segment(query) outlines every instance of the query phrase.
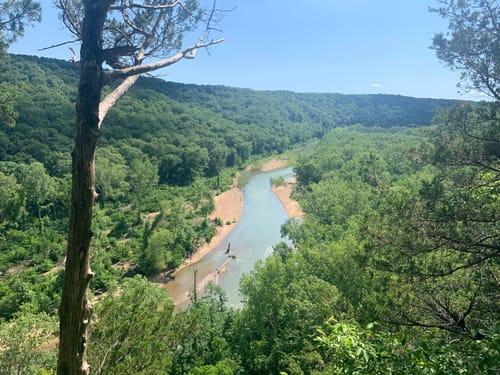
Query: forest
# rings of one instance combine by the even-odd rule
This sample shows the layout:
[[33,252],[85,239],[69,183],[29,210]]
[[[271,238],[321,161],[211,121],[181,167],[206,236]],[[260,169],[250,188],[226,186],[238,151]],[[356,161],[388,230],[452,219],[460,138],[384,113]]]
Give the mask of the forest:
[[[482,140],[499,138],[497,103],[479,104],[392,97],[345,97],[334,111],[347,114],[357,102],[388,100],[379,113],[373,108],[367,124],[352,125],[331,113],[330,96],[273,93],[217,87],[187,86],[146,79],[111,112],[97,152],[96,182],[100,195],[95,213],[92,268],[96,275],[91,284],[94,295],[106,295],[96,306],[96,322],[92,329],[91,363],[103,373],[126,373],[125,367],[140,373],[194,373],[378,373],[390,367],[393,373],[423,373],[488,372],[498,355],[498,218],[498,143]],[[18,348],[18,353],[2,352],[2,362],[16,366],[54,368],[54,351],[40,351],[36,357],[24,355],[55,331],[57,307],[61,288],[69,189],[72,98],[75,74],[68,62],[11,55],[2,82],[15,81],[18,92],[16,125],[2,127],[1,204],[1,340]],[[242,281],[243,309],[235,311],[225,306],[223,292],[213,284],[203,299],[175,315],[167,294],[142,278],[177,266],[203,241],[209,241],[216,225],[205,218],[213,208],[213,191],[226,189],[238,168],[257,158],[291,149],[316,139],[320,143],[300,154],[295,170],[300,183],[294,194],[307,214],[303,222],[289,221],[281,229],[295,245],[276,244],[275,254]],[[396,123],[407,102],[421,116],[436,109],[443,110],[427,123],[414,116],[398,126],[377,127],[393,114]],[[103,360],[118,337],[127,338]],[[468,125],[488,115],[468,134]],[[288,110],[278,104],[286,96],[298,98],[286,101]],[[124,292],[117,298],[107,295],[118,288]],[[145,218],[151,212],[161,212],[152,221]],[[26,334],[36,326],[39,338]]]
[[[442,35],[434,40],[439,58],[466,73],[461,77],[491,96],[489,101],[471,102],[378,95],[305,94],[282,91],[265,92],[219,86],[186,85],[143,76],[110,111],[99,135],[96,156],[95,186],[98,197],[93,211],[92,228],[90,297],[94,304],[87,355],[93,374],[496,374],[500,357],[499,289],[500,269],[500,111],[498,70],[478,71],[451,53],[456,44],[447,44]],[[0,342],[0,374],[53,374],[57,369],[58,313],[63,285],[70,201],[78,69],[72,62],[28,56],[0,54]],[[228,188],[246,165],[272,155],[292,155],[298,183],[293,193],[306,215],[303,220],[289,219],[282,227],[282,237],[292,241],[276,244],[270,257],[262,261],[240,281],[242,308],[227,307],[223,290],[209,282],[203,296],[177,312],[166,290],[148,281],[148,277],[177,267],[203,243],[210,241],[219,222],[207,218],[214,209],[214,196]],[[491,58],[498,65],[498,53]]]

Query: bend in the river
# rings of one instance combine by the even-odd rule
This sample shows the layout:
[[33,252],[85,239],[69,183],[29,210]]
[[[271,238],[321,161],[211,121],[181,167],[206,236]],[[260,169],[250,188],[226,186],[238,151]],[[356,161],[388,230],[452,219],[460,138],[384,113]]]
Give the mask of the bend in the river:
[[[188,293],[192,290],[194,283],[194,274],[196,273],[197,290],[200,292],[210,279],[214,281],[226,291],[229,306],[240,306],[239,282],[242,275],[251,271],[258,260],[263,259],[272,254],[272,247],[281,241],[280,228],[288,217],[284,208],[271,189],[270,178],[282,176],[286,179],[292,177],[292,167],[252,174],[244,188],[244,208],[243,213],[235,229],[226,236],[216,247],[197,262],[189,265],[177,272],[174,279],[165,286],[178,307],[189,303]],[[226,252],[230,243],[229,253]]]

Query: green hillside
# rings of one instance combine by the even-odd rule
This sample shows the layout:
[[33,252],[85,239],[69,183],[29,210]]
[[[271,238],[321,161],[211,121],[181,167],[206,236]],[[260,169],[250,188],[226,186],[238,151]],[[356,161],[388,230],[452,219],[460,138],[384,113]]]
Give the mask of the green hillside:
[[[101,145],[113,144],[121,140],[131,139],[143,141],[149,145],[148,155],[159,159],[172,152],[159,149],[152,140],[177,147],[195,145],[210,152],[217,145],[229,148],[228,165],[234,165],[246,161],[250,155],[265,155],[283,151],[293,146],[321,136],[331,128],[355,124],[367,126],[390,127],[429,125],[436,110],[452,105],[455,101],[385,95],[302,94],[282,91],[267,92],[216,86],[183,85],[152,78],[141,78],[126,97],[112,110],[105,122],[101,136]],[[74,103],[78,78],[78,67],[64,61],[44,58],[12,55],[9,62],[0,69],[0,79],[6,87],[17,94],[17,103],[15,109],[18,113],[17,124],[14,128],[0,127],[0,160],[36,160],[47,164],[51,153],[71,150],[74,130]]]

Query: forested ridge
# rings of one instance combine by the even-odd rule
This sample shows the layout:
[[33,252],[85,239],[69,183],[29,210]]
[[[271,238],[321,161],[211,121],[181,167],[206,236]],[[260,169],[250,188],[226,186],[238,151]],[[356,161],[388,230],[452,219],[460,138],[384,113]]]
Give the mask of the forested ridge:
[[[281,152],[296,144],[320,137],[328,130],[335,127],[357,124],[382,127],[429,125],[436,110],[452,105],[454,100],[425,99],[387,95],[302,94],[282,91],[266,92],[216,86],[203,86],[179,84],[152,78],[141,78],[126,97],[112,110],[100,137],[100,145],[111,144],[124,139],[133,138],[148,142],[154,139],[165,139],[166,143],[174,145],[195,144],[209,150],[214,146],[202,143],[207,138],[221,146],[228,146],[237,154],[232,156],[236,160],[246,160],[251,153],[259,155]],[[44,163],[51,152],[71,149],[74,132],[74,103],[78,78],[78,66],[61,60],[17,55],[10,55],[10,61],[3,65],[0,73],[3,85],[18,96],[15,109],[18,115],[16,128],[0,127],[0,157],[4,160],[28,160],[33,158]]]
[[[96,157],[96,183],[99,196],[93,222],[92,291],[97,298],[88,357],[94,373],[191,374],[409,374],[497,373],[499,346],[498,310],[499,198],[499,102],[473,103],[383,95],[302,94],[287,92],[264,92],[215,86],[184,85],[143,77],[110,112],[101,132]],[[45,339],[56,336],[56,315],[61,291],[68,206],[77,68],[70,63],[58,60],[12,55],[0,69],[2,89],[15,93],[16,125],[0,127],[0,363],[0,373],[28,373],[55,368],[54,342]],[[216,224],[207,219],[213,208],[213,194],[230,186],[237,170],[255,159],[313,144],[295,151],[298,186],[294,193],[306,214],[303,221],[290,220],[281,228],[294,245],[277,244],[272,255],[241,281],[242,308],[236,311],[225,306],[223,291],[210,283],[203,298],[177,314],[166,292],[152,285],[144,277],[176,267],[202,243],[211,239]]]

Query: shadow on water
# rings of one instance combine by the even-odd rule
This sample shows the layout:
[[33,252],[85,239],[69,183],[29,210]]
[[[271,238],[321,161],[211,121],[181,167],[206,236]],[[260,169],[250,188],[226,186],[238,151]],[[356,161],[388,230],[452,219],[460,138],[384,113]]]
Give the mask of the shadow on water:
[[[182,269],[177,273],[175,279],[167,284],[167,288],[174,299],[180,301],[177,307],[182,307],[189,303],[188,293],[193,290],[195,270],[196,273],[198,295],[209,280],[214,281],[225,290],[228,300],[228,305],[235,307],[241,306],[241,297],[239,293],[239,282],[242,275],[250,272],[257,261],[263,259],[272,254],[272,247],[282,240],[280,234],[280,227],[288,218],[285,210],[271,189],[269,178],[283,176],[286,180],[292,176],[292,167],[265,172],[257,172],[250,176],[244,188],[244,209],[241,217],[235,229],[224,238],[216,248],[197,262]],[[227,254],[228,244],[230,244],[230,250]],[[229,256],[235,257],[229,260]]]

